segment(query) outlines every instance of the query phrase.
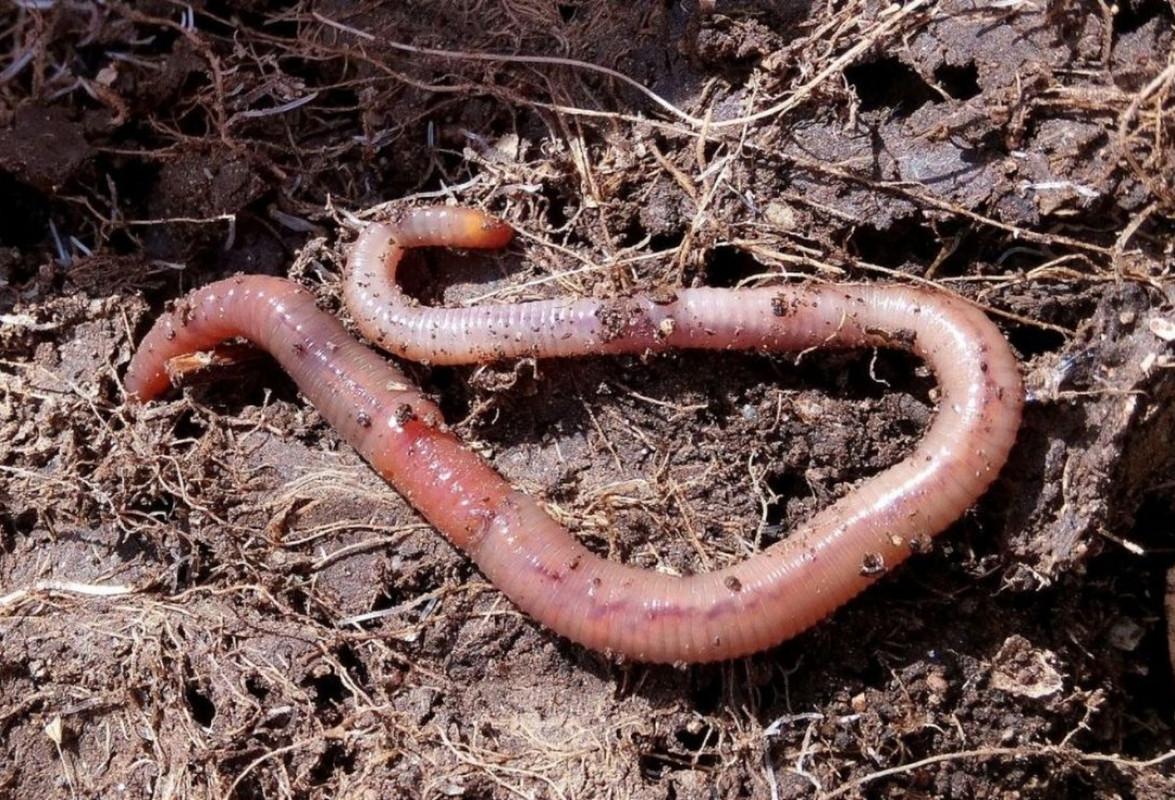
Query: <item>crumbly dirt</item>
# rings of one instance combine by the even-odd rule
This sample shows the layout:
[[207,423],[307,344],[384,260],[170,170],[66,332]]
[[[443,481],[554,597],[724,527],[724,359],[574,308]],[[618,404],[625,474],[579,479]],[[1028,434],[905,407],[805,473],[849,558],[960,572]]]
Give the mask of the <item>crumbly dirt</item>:
[[[351,2],[78,2],[4,4],[0,12],[0,796],[99,798],[1167,798],[1175,796],[1175,694],[1163,604],[1175,524],[1175,224],[1175,15],[1167,2],[798,2]],[[612,297],[689,285],[742,286],[801,279],[935,283],[986,306],[1021,355],[1030,392],[1024,430],[1000,482],[931,549],[809,633],[772,651],[729,664],[681,669],[619,663],[561,640],[522,616],[355,456],[266,358],[250,358],[143,409],[127,407],[119,381],[135,343],[165,306],[191,288],[236,271],[292,275],[337,310],[339,266],[359,220],[400,204],[452,201],[487,207],[516,225],[521,237],[503,254],[420,253],[406,266],[405,285],[426,303],[505,302],[565,294]],[[680,354],[412,369],[462,435],[601,554],[662,571],[704,571],[744,557],[910,450],[933,411],[933,382],[909,359],[889,353],[784,356]]]

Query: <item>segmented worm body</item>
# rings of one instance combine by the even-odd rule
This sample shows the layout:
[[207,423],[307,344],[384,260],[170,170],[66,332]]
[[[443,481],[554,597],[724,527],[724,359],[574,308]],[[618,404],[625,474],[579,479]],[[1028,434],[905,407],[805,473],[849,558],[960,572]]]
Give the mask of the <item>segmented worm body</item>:
[[286,279],[240,276],[199,289],[157,322],[132,360],[125,382],[130,394],[145,401],[167,389],[166,361],[237,335],[273,353],[307,397],[376,470],[457,546],[521,609],[551,629],[590,648],[652,662],[703,662],[734,658],[778,644],[820,621],[957,519],[989,486],[1008,457],[1019,425],[1023,391],[1016,361],[996,327],[975,307],[945,294],[901,287],[860,285],[796,286],[740,290],[695,288],[607,301],[576,299],[457,309],[415,307],[395,285],[394,270],[404,248],[420,246],[502,247],[511,236],[507,226],[477,211],[425,208],[367,228],[351,251],[344,291],[350,311],[366,336],[396,354],[434,363],[462,363],[514,357],[660,351],[676,348],[802,351],[814,348],[899,347],[929,362],[941,385],[937,416],[914,452],[813,517],[790,536],[740,563],[710,573],[676,577],[612,562],[591,552],[444,428],[439,410],[392,365],[350,337],[338,321],[316,308],[311,294]]

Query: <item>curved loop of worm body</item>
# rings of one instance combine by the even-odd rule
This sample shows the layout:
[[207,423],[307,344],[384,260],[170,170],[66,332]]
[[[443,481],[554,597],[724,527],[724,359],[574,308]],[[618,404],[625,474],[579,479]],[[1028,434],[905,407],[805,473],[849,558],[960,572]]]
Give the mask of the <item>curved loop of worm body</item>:
[[692,288],[654,298],[642,295],[613,300],[574,299],[455,309],[415,307],[399,289],[393,273],[404,248],[422,246],[501,247],[511,238],[508,226],[475,210],[444,208],[411,211],[366,229],[351,251],[343,294],[363,334],[395,354],[433,363],[462,363],[517,357],[660,351],[677,348],[798,352],[812,348],[902,347],[928,362],[941,385],[937,416],[911,455],[865,482],[781,541],[739,563],[711,573],[677,577],[626,566],[595,555],[446,430],[439,411],[400,371],[350,336],[339,321],[318,309],[310,293],[288,280],[258,276],[231,278],[197,290],[156,323],[135,354],[125,379],[129,395],[144,402],[168,389],[167,360],[241,336],[272,353],[319,411],[405,499],[472,559],[520,609],[563,636],[594,649],[649,662],[708,662],[741,656],[773,646],[813,626],[951,524],[989,487],[1008,457],[1019,426],[1023,392],[1016,359],[998,330],[979,309],[943,293],[892,286],[854,285],[796,286],[739,290]]

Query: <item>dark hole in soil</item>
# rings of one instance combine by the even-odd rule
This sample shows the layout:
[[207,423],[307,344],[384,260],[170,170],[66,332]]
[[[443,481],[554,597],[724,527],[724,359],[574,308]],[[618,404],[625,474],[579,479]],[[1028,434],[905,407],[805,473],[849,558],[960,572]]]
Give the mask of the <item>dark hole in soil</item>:
[[870,226],[862,226],[855,229],[846,245],[847,249],[863,261],[891,268],[898,268],[911,262],[930,263],[939,252],[941,236],[925,223],[915,219],[898,220],[884,231]]
[[369,612],[380,612],[397,606],[401,602],[400,597],[400,593],[395,587],[387,586],[384,590],[378,594],[370,605]]
[[269,696],[271,690],[268,684],[259,677],[252,675],[248,675],[245,679],[245,687],[249,694],[263,701]]
[[[143,198],[158,179],[159,171],[158,165],[151,161],[99,156],[95,161],[95,170],[100,174],[105,174],[116,189],[121,211],[128,216],[150,216]],[[136,253],[142,250],[144,242],[149,243],[158,239],[145,237],[141,240],[126,231],[116,230],[111,232],[106,244],[114,252],[121,254]],[[139,143],[151,139],[149,130],[129,126],[124,138],[129,142]],[[155,255],[149,252],[145,255]]]
[[723,685],[720,674],[708,671],[699,672],[699,682],[694,685],[691,692],[691,698],[694,708],[699,714],[706,715],[716,712],[720,707],[723,697]]
[[926,398],[936,382],[923,366],[923,362],[907,351],[894,349],[868,350],[862,349],[835,355],[822,364],[814,359],[809,372],[801,373],[814,386],[821,385],[822,374],[820,370],[832,370],[837,379],[834,391],[838,396],[849,397],[857,400],[880,399],[896,391],[906,390],[916,398]]
[[26,509],[13,516],[4,515],[1,519],[5,530],[10,530],[14,533],[26,536],[32,533],[38,522],[38,516],[34,510],[30,509]]
[[642,242],[646,236],[646,232],[638,218],[632,218],[617,238],[617,243],[620,248],[630,248],[635,246]]
[[166,560],[167,556],[161,551],[156,541],[146,537],[128,536],[115,543],[112,552],[121,562],[130,562],[140,560]]
[[568,200],[557,191],[557,187],[552,186],[541,193],[547,202],[546,211],[546,220],[551,229],[561,230],[567,225],[570,218],[568,211]]
[[462,367],[446,367],[442,366],[433,368],[428,375],[425,389],[433,399],[437,401],[446,420],[453,421],[465,419],[470,413],[469,369]]
[[192,441],[201,439],[207,432],[206,420],[202,417],[195,414],[189,407],[183,411],[176,419],[173,430],[176,441]]
[[[289,11],[290,5],[286,0],[263,2],[242,3],[238,0],[213,0],[207,5],[207,10],[228,21],[229,26],[223,29],[224,34],[230,38],[238,34],[239,28],[262,29],[270,36],[297,39],[305,34],[303,27],[305,23],[296,14],[284,13]],[[289,63],[292,59],[282,59],[283,71],[289,72]],[[204,19],[200,19],[196,25],[201,26]]]
[[[208,110],[202,105],[193,105],[187,111],[173,120],[181,134],[199,139],[209,134],[215,129],[215,125],[210,119]],[[184,96],[198,96],[208,87],[209,79],[204,72],[194,71],[186,76],[179,93]]]
[[157,519],[166,520],[170,520],[176,509],[176,498],[171,493],[162,493],[150,498],[147,502],[137,506],[142,512]]
[[0,552],[10,553],[14,548],[16,543],[16,528],[14,523],[14,519],[7,514],[0,513]]
[[351,696],[351,692],[347,689],[339,676],[332,671],[324,674],[310,677],[302,683],[311,687],[315,690],[315,703],[319,707],[340,705]]
[[208,566],[215,561],[213,548],[206,541],[196,540],[189,556],[184,559],[182,563],[189,566],[190,577],[193,584],[205,583],[208,579]]
[[1060,349],[1064,345],[1065,339],[1061,333],[1032,326],[1022,326],[1008,330],[1008,338],[1014,348],[1026,361],[1030,361],[1033,357]]
[[40,193],[17,180],[10,174],[0,171],[0,246],[27,248],[48,238],[48,207]]
[[[1129,540],[1145,548],[1169,548],[1171,543],[1171,531],[1175,530],[1175,488],[1169,483],[1158,492],[1148,494],[1143,500],[1136,513],[1134,527],[1127,536]],[[1174,558],[1171,565],[1175,565]]]
[[351,774],[354,770],[354,756],[342,744],[335,742],[328,745],[310,772],[311,782],[315,785],[321,785],[331,781],[335,774],[341,771],[346,774]]
[[935,233],[936,245],[941,251],[927,257],[925,261],[926,266],[934,265],[934,276],[938,278],[955,277],[969,274],[974,269],[976,262],[984,259],[980,251],[981,241],[964,228],[952,226],[947,223],[938,225]]
[[1116,35],[1129,34],[1141,28],[1155,18],[1160,17],[1170,20],[1173,15],[1171,8],[1164,0],[1128,0],[1117,7],[1117,12],[1113,17],[1113,30]]
[[186,588],[200,584],[206,576],[206,569],[202,567],[212,562],[212,549],[205,543],[199,540],[185,539],[192,544],[183,546],[183,554],[177,562],[175,580],[176,586]]
[[206,728],[210,726],[216,714],[216,708],[210,697],[206,694],[196,682],[189,682],[185,689],[185,698],[190,710],[193,720],[202,727]]
[[338,649],[337,655],[339,662],[347,671],[359,687],[367,687],[369,680],[369,675],[366,666],[351,647],[344,645]]
[[660,781],[668,770],[701,770],[712,769],[719,765],[721,760],[717,754],[685,754],[670,748],[664,743],[657,743],[650,749],[640,755],[638,760],[642,775],[647,779],[653,781]]
[[291,608],[296,614],[309,615],[309,609],[310,605],[308,596],[302,589],[293,588],[285,592],[285,598]]
[[766,514],[765,526],[762,532],[762,546],[766,547],[784,538],[787,532],[784,525],[788,501],[807,496],[812,491],[801,475],[793,472],[768,474],[765,479],[766,486],[769,492],[779,497],[777,500],[768,504]]
[[[1175,712],[1175,689],[1164,609],[1167,570],[1175,564],[1171,557],[1138,556],[1113,545],[1089,562],[1087,572],[1080,578],[1083,585],[1105,587],[1100,590],[1114,598],[1113,602],[1093,612],[1101,611],[1106,618],[1099,621],[1104,635],[1117,638],[1117,648],[1101,658],[1121,658],[1124,668],[1113,665],[1121,674],[1120,696],[1125,707],[1119,745],[1121,753],[1139,756],[1148,752],[1154,728],[1167,725]],[[1125,539],[1155,555],[1170,549],[1170,532],[1175,526],[1175,504],[1169,488],[1145,497],[1136,514],[1134,526],[1123,534]],[[1138,669],[1136,665],[1148,665],[1148,669]],[[1132,634],[1141,637],[1132,641]]]
[[[1151,673],[1138,675],[1140,686],[1128,694],[1141,708],[1138,712],[1140,719],[1145,719],[1148,711],[1165,720],[1171,719],[1175,708],[1175,643],[1168,641],[1167,633],[1162,624],[1156,624],[1141,643],[1148,654],[1139,660],[1145,663],[1163,666]],[[1157,493],[1150,493],[1143,501],[1136,514],[1134,527],[1125,537],[1151,551],[1170,547],[1171,533],[1175,526],[1175,490],[1169,485]],[[1144,614],[1152,618],[1156,610],[1168,611],[1159,600],[1167,594],[1167,571],[1175,566],[1175,558],[1169,556],[1150,570],[1150,577],[1145,588],[1145,598],[1149,605]],[[1130,559],[1137,562],[1136,557],[1131,554]]]
[[638,761],[641,774],[646,780],[656,782],[661,780],[668,766],[663,759],[654,754],[646,753],[639,756]]
[[680,728],[675,732],[675,736],[679,743],[687,750],[693,752],[697,752],[702,748],[713,744],[714,740],[713,736],[714,732],[712,727],[708,725],[701,725],[697,731],[692,731],[687,728]]
[[660,252],[672,250],[678,247],[684,239],[684,232],[680,230],[653,235],[650,239],[648,249],[651,252]]
[[885,58],[874,62],[860,64],[846,69],[844,74],[860,100],[860,111],[866,112],[882,109],[891,109],[898,118],[907,116],[926,103],[934,102],[938,96],[916,71],[895,58]]
[[934,76],[940,87],[956,100],[965,101],[975,97],[980,94],[981,90],[978,81],[978,69],[974,62],[963,65],[940,64],[934,71]]
[[250,25],[252,15],[244,14],[231,3],[220,0],[210,0],[205,6],[205,13],[200,15],[198,22],[200,29],[221,36],[232,36],[236,31],[231,26],[231,21],[238,21],[243,25]]
[[752,276],[765,272],[764,268],[749,254],[730,246],[721,246],[713,249],[707,257],[704,269],[704,282],[707,286],[719,288],[733,288]]
[[176,586],[188,586],[191,578],[191,562],[190,558],[184,558],[179,560],[176,566],[175,577]]
[[[200,30],[231,39],[243,29],[250,30],[262,29],[270,36],[296,39],[302,31],[296,15],[281,13],[288,11],[290,4],[283,1],[241,2],[237,0],[210,0],[204,6],[203,13],[197,10],[196,25]],[[283,59],[284,68],[287,60]]]

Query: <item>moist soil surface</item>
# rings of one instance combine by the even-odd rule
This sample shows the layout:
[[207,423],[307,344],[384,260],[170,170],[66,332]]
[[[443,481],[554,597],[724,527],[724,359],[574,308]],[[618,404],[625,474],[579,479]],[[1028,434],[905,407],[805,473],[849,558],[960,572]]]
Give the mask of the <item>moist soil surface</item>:
[[[796,2],[196,2],[8,3],[0,13],[0,796],[16,798],[1169,798],[1175,795],[1175,701],[1164,602],[1175,520],[1174,61],[1172,5],[1158,0],[975,3],[963,0]],[[226,367],[194,373],[164,402],[128,405],[121,381],[132,350],[157,316],[190,289],[238,272],[292,276],[338,314],[340,267],[359,227],[395,207],[463,203],[501,214],[520,234],[502,253],[413,252],[402,282],[422,303],[448,305],[811,281],[933,284],[986,308],[1021,357],[1028,395],[1023,430],[998,483],[930,548],[806,634],[757,656],[709,666],[647,666],[588,651],[536,626],[363,464],[264,354],[236,352]],[[447,367],[407,365],[458,433],[600,555],[666,573],[704,572],[746,558],[912,450],[935,411],[936,385],[917,360],[892,352],[762,354],[675,353]]]

